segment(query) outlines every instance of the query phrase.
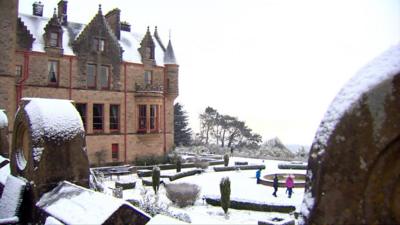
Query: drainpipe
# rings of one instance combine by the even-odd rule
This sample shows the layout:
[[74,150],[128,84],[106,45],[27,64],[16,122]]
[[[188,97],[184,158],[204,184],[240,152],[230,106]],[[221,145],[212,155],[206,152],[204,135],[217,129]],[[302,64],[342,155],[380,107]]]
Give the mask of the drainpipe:
[[127,163],[127,65],[128,64],[124,63],[124,163]]
[[17,90],[16,107],[18,108],[20,100],[22,97],[22,92],[24,85],[25,81],[28,79],[29,75],[29,52],[24,51],[24,60],[23,71],[23,75],[22,79],[18,82],[16,86],[17,86]]
[[168,68],[164,67],[164,80],[163,97],[163,130],[163,146],[164,156],[166,153],[167,148],[166,145],[166,94],[167,92],[166,87],[167,89],[166,81],[167,69]]
[[73,57],[71,55],[69,58],[69,100],[73,99],[72,98],[72,63],[73,59],[72,61]]

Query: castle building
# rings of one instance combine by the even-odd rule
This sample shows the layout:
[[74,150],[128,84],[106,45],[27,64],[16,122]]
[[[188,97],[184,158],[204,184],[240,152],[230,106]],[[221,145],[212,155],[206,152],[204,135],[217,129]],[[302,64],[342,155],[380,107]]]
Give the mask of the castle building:
[[50,19],[43,16],[43,3],[34,2],[32,15],[19,13],[15,28],[9,38],[14,39],[4,44],[7,51],[1,55],[12,53],[13,57],[0,67],[0,107],[6,110],[9,123],[9,133],[13,131],[13,119],[20,100],[25,97],[33,97],[67,99],[73,100],[77,109],[81,116],[86,132],[86,143],[90,164],[95,164],[115,162],[131,162],[140,157],[153,155],[160,156],[168,152],[173,145],[173,105],[178,93],[178,81],[179,67],[176,61],[171,41],[165,46],[158,35],[156,26],[153,35],[148,28],[144,35],[133,30],[129,24],[120,20],[120,9],[115,9],[103,15],[100,5],[97,13],[88,24],[72,22],[68,20],[67,1],[61,0]]

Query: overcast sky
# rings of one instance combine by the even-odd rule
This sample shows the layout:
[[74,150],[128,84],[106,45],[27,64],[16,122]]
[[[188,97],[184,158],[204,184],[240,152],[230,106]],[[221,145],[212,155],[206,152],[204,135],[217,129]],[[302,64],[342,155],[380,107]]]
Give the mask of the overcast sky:
[[[175,52],[180,68],[179,81],[180,92],[177,101],[181,103],[190,116],[190,126],[198,132],[199,122],[198,116],[209,105],[221,113],[235,116],[244,121],[256,132],[262,135],[264,140],[277,136],[286,144],[299,144],[310,145],[320,122],[330,103],[341,88],[362,66],[389,47],[400,42],[400,0],[158,0],[68,0],[68,20],[87,24],[98,11],[98,4],[102,4],[103,14],[115,8],[121,9],[121,19],[130,22],[134,30],[144,33],[149,25],[152,31],[156,25],[164,43],[167,43],[170,29]],[[50,17],[59,0],[42,0],[45,6],[44,16]],[[20,0],[20,12],[31,13],[33,0]]]

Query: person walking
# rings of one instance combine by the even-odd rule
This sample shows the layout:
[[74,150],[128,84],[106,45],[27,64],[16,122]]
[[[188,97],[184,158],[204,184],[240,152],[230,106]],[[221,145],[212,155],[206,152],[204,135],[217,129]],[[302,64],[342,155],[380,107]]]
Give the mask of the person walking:
[[257,181],[256,181],[258,185],[260,183],[261,171],[261,169],[258,169],[256,172],[256,177]]
[[277,175],[275,174],[273,181],[273,187],[274,189],[273,196],[277,197],[277,193],[276,195],[278,189],[278,185],[279,183]]
[[288,198],[291,198],[293,191],[294,183],[293,179],[291,175],[290,174],[286,180],[286,186],[288,194]]

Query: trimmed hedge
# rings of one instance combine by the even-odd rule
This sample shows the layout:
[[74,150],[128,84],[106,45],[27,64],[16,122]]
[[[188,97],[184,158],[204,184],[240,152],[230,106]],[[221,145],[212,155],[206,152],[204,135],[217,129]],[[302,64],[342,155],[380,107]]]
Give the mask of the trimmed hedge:
[[[152,180],[142,179],[142,185],[147,186],[152,186]],[[160,180],[160,184],[163,184],[165,182],[162,180]]]
[[[230,208],[242,210],[251,210],[255,211],[272,212],[290,213],[296,210],[295,206],[288,206],[270,205],[262,203],[250,202],[241,201],[233,199],[231,199],[230,204]],[[221,203],[219,198],[209,197],[211,196],[205,196],[205,199],[208,204],[215,206],[221,206]]]
[[248,165],[248,162],[246,161],[238,161],[234,162],[234,165]]
[[148,169],[144,170],[138,170],[137,173],[138,177],[151,177],[152,175],[152,170],[147,170]]
[[187,171],[178,173],[174,175],[169,177],[169,180],[172,181],[185,177],[190,176],[197,174],[200,174],[204,171],[201,169],[195,169],[193,170]]
[[213,167],[215,172],[230,171],[239,170],[252,170],[265,169],[265,165],[239,165],[237,166],[219,167]]
[[115,187],[117,188],[119,187],[123,189],[121,190],[131,189],[135,188],[136,184],[136,181],[132,182],[124,182],[116,181],[115,183]]
[[307,170],[307,164],[302,164],[286,163],[280,163],[282,164],[278,164],[278,168],[281,169],[292,169],[303,170]]

